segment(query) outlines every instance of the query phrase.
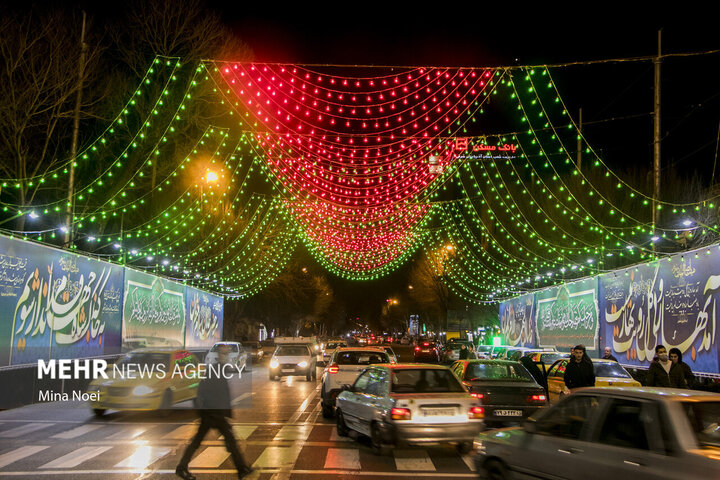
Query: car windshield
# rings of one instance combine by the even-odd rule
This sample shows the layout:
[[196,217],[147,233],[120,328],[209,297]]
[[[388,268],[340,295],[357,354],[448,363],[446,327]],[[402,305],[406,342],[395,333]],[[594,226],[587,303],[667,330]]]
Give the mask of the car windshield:
[[345,351],[337,354],[335,363],[339,365],[367,365],[374,364],[389,363],[389,359],[387,354],[383,352],[353,351]]
[[487,353],[492,351],[492,346],[490,345],[481,345],[477,347],[477,350],[482,353]]
[[346,347],[347,345],[343,342],[330,342],[332,343],[328,343],[326,349],[335,349],[339,347]]
[[393,370],[392,375],[392,393],[432,393],[465,392],[464,388],[449,370],[439,369],[401,369]]
[[630,378],[630,376],[626,370],[621,366],[615,362],[611,362],[607,363],[604,362],[600,363],[594,363],[595,373],[596,377],[603,377],[626,378]]
[[703,446],[720,447],[720,402],[714,401],[710,402],[683,402],[683,408],[688,418],[699,445]]
[[158,369],[161,364],[165,370],[168,366],[169,355],[166,353],[131,352],[118,361],[116,365],[138,365],[137,370],[143,370],[153,368]]
[[280,346],[275,353],[276,356],[309,356],[309,349],[305,346]]
[[538,360],[548,365],[552,365],[556,361],[563,358],[569,358],[569,354],[553,352],[554,353],[541,353]]
[[217,352],[219,351],[221,347],[226,347],[228,348],[230,352],[237,352],[237,345],[235,344],[215,344],[210,350],[210,352]]
[[510,381],[533,382],[534,380],[526,369],[520,363],[510,363],[478,362],[476,363],[470,363],[466,369],[465,380],[470,381]]
[[385,352],[389,355],[394,355],[394,352],[391,347],[384,347]]

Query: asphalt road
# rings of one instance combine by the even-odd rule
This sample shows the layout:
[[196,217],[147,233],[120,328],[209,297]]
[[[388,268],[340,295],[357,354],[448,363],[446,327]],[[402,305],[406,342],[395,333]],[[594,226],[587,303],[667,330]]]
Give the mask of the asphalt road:
[[[363,438],[342,439],[335,434],[334,420],[322,419],[319,394],[321,368],[318,369],[318,380],[309,382],[302,377],[283,378],[280,382],[269,382],[265,360],[230,385],[236,403],[232,422],[241,450],[256,470],[249,478],[255,480],[360,478],[365,479],[441,478],[446,479],[475,478],[470,457],[459,455],[451,445],[393,450],[390,455],[379,457],[371,452],[368,440]],[[85,403],[69,401],[41,404],[0,412],[0,478],[33,479],[172,479],[177,461],[197,429],[198,420],[188,404],[177,405],[165,418],[151,413],[110,412],[101,418],[94,417]],[[189,468],[199,479],[237,479],[231,460],[217,431],[211,431],[206,437]],[[404,362],[412,359],[411,348],[403,347],[398,350]]]

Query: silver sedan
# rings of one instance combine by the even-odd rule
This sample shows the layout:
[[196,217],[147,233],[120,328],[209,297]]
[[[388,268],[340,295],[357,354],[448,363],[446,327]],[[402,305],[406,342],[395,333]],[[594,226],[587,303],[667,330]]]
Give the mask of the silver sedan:
[[461,452],[470,451],[473,440],[483,425],[484,410],[478,400],[470,394],[447,367],[415,364],[390,364],[370,367],[359,376],[352,386],[345,386],[336,401],[337,431],[339,436],[347,436],[351,430],[370,437],[374,453],[382,454],[385,448],[399,444],[456,443]]
[[538,478],[598,480],[614,479],[654,480],[701,479],[720,478],[720,395],[697,391],[640,387],[604,387],[581,389],[527,422],[524,427],[508,428],[481,433],[476,440],[476,461],[481,478],[501,479]]

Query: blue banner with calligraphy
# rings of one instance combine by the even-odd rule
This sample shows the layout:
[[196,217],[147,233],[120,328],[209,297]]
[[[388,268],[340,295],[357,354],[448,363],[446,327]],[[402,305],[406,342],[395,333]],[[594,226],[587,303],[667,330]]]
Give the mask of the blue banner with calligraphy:
[[120,344],[123,268],[90,258],[20,240],[0,236],[0,366],[34,363],[39,359],[89,357],[119,352]]
[[535,299],[534,294],[530,293],[501,303],[499,314],[501,332],[507,345],[527,347],[534,347],[536,343],[535,335],[534,314],[534,309]]
[[185,335],[185,344],[186,348],[211,346],[215,343],[222,340],[223,322],[223,309],[224,303],[223,298],[191,287],[186,287],[186,313],[187,317]]
[[709,373],[718,373],[719,360],[718,343],[718,318],[717,305],[720,300],[720,253],[716,247],[701,252],[679,255],[647,265],[601,276],[599,284],[599,304],[603,329],[603,344],[612,348],[615,356],[623,363],[647,367],[653,359],[656,345],[662,344],[668,349],[675,347],[682,352],[684,361],[696,372]]

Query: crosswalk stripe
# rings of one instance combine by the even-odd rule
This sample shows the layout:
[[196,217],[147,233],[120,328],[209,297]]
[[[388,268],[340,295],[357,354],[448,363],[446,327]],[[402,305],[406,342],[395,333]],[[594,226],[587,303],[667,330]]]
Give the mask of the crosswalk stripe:
[[361,468],[359,453],[360,453],[358,449],[340,448],[328,448],[324,469],[341,469],[360,470]]
[[55,435],[49,438],[68,439],[72,439],[93,431],[101,427],[103,425],[84,425]]
[[[245,425],[233,425],[232,427],[233,433],[237,440],[246,440],[257,428],[257,426]],[[218,440],[223,440],[225,436],[221,435],[218,438]]]
[[16,438],[32,432],[34,432],[48,427],[54,425],[54,423],[30,423],[23,426],[14,428],[6,431],[0,432],[0,437],[5,438]]
[[229,457],[230,453],[223,447],[214,447],[212,446],[207,448],[197,456],[189,463],[189,467],[196,468],[217,468]]
[[171,450],[170,448],[164,447],[140,446],[133,454],[114,466],[116,468],[127,468],[144,469],[159,459],[168,454]]
[[463,460],[470,470],[474,472],[476,471],[475,460],[473,456],[468,455],[464,455],[462,456]]
[[42,469],[57,468],[72,468],[105,452],[111,449],[111,446],[106,446],[104,447],[82,447],[41,466]]
[[117,440],[130,440],[134,439],[142,434],[149,429],[149,427],[136,425],[137,426],[124,427],[117,432],[112,435],[108,437],[108,439]]
[[425,450],[394,450],[395,460],[397,470],[433,471],[437,470],[436,469],[432,461]]
[[172,439],[176,440],[179,439],[184,440],[189,439],[197,433],[198,426],[191,424],[189,425],[183,425],[177,428],[163,436],[162,439]]
[[283,426],[274,438],[275,441],[282,440],[305,441],[309,436],[312,430],[313,426],[304,424],[302,425],[289,425]]
[[49,446],[24,446],[0,455],[0,468],[27,457],[32,455],[45,449],[49,448]]
[[289,447],[268,447],[264,449],[262,453],[253,464],[253,468],[271,468],[290,469],[296,462],[302,447],[293,446]]

